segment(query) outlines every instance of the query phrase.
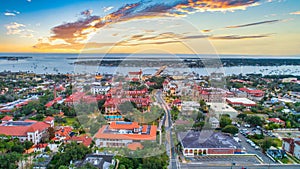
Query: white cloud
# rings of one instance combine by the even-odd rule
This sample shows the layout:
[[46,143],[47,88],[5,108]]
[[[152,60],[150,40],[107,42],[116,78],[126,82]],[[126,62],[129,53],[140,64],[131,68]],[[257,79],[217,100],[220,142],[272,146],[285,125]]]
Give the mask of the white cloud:
[[24,32],[25,25],[15,22],[10,23],[9,25],[5,25],[5,27],[7,30],[7,34],[10,35],[20,34],[23,30]]
[[3,14],[6,16],[15,16],[21,13],[18,11],[8,11]]
[[289,14],[294,15],[300,15],[300,11],[295,11],[297,12],[292,12]]
[[4,15],[7,16],[16,16],[16,14],[14,13],[9,12],[5,12]]
[[27,27],[23,24],[15,22],[13,22],[7,25],[5,25],[6,30],[7,28],[7,33],[5,34],[10,35],[20,35],[20,37],[25,37],[29,38],[33,37],[32,31],[33,32],[35,31],[28,29],[25,28]]
[[105,7],[103,8],[104,12],[107,12],[114,8],[113,6],[108,6],[110,7]]

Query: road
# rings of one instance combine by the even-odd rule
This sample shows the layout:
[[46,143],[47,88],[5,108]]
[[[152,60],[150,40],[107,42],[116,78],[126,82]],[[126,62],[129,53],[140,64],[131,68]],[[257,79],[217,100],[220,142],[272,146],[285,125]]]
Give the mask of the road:
[[176,157],[175,148],[172,136],[172,125],[171,114],[168,106],[165,101],[164,101],[162,97],[162,92],[158,90],[156,94],[157,100],[161,105],[164,109],[165,111],[164,122],[166,134],[167,140],[166,138],[167,142],[166,148],[169,155],[170,161],[170,166],[168,166],[172,169],[176,169],[178,168],[177,165],[176,161],[177,161]]

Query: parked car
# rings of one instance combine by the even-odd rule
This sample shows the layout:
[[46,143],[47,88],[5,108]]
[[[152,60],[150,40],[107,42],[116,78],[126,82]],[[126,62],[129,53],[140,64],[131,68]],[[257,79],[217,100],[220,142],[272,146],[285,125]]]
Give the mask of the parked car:
[[256,151],[257,150],[260,150],[260,147],[259,146],[255,146]]
[[244,127],[250,128],[251,127],[250,124],[244,124]]

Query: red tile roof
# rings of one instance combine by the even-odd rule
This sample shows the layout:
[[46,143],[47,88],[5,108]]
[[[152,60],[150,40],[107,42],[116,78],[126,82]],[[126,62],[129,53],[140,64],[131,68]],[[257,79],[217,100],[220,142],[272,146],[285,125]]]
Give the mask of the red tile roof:
[[128,74],[133,75],[141,75],[142,73],[142,71],[138,71],[140,72],[128,72]]
[[50,125],[44,122],[35,122],[34,124],[27,126],[6,126],[0,125],[0,134],[2,134],[10,136],[27,136],[28,131],[29,132],[33,132],[38,130],[40,132],[50,127]]
[[276,123],[284,123],[286,122],[278,118],[269,118],[268,121]]
[[124,123],[120,122],[114,122],[116,121],[112,122],[111,123],[109,126],[110,129],[119,130],[123,129],[126,130],[132,130],[136,128],[139,128],[139,126],[137,122],[133,122],[129,123],[131,122]]
[[77,143],[81,143],[86,146],[89,146],[92,142],[92,138],[87,136],[88,135],[83,135],[81,136],[74,136],[68,139],[67,141],[76,141]]
[[64,126],[66,127],[61,127],[59,130],[55,131],[55,136],[64,137],[68,137],[70,133],[71,131],[72,133],[72,128],[68,126]]
[[13,119],[13,117],[11,116],[6,116],[1,119],[3,121],[9,121]]
[[143,145],[142,144],[138,142],[133,142],[135,143],[131,143],[126,146],[131,150],[135,150],[134,151],[138,149],[143,149]]
[[54,119],[54,117],[48,116],[47,116],[44,121],[53,121]]

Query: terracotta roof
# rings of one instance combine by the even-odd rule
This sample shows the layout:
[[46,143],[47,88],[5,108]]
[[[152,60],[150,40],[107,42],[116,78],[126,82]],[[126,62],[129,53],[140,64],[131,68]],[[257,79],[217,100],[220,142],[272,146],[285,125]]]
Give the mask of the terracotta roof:
[[81,136],[74,136],[68,139],[68,141],[76,141],[77,143],[81,143],[86,146],[89,146],[92,142],[92,138],[87,136],[88,135],[83,135]]
[[59,130],[55,131],[55,138],[56,136],[63,137],[68,137],[70,133],[71,131],[72,133],[72,128],[68,126],[64,126],[66,127],[61,127]]
[[296,143],[299,147],[300,145],[300,141],[295,141],[295,145]]
[[6,116],[1,119],[3,121],[9,121],[13,119],[13,117],[11,116]]
[[126,146],[131,150],[143,149],[143,145],[142,144],[138,142],[133,142],[135,143],[131,143]]
[[44,121],[53,121],[54,119],[54,117],[48,116],[47,116]]
[[261,90],[256,90],[255,88],[255,90],[247,88],[239,88],[240,91],[243,91],[250,94],[262,94],[265,93]]
[[50,127],[50,125],[44,122],[33,122],[33,124],[26,126],[6,126],[0,125],[0,134],[2,134],[12,136],[27,136],[27,133],[30,132],[38,131],[40,132]]
[[133,75],[141,75],[142,73],[142,71],[138,71],[140,72],[128,72],[128,74]]
[[47,143],[43,144],[42,143],[40,144],[34,145],[34,148],[45,148],[49,145]]
[[286,122],[278,118],[269,118],[268,121],[276,123],[284,123]]
[[110,129],[121,130],[119,129],[132,130],[136,128],[139,128],[139,126],[137,122],[114,122],[116,121],[112,122],[111,123],[109,126]]

